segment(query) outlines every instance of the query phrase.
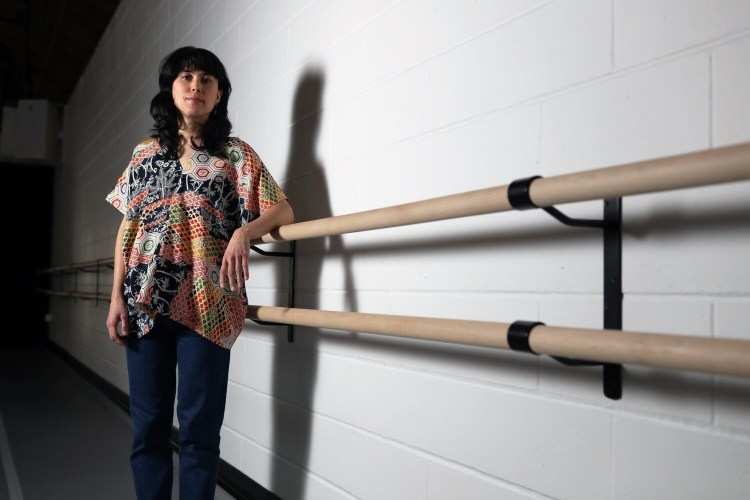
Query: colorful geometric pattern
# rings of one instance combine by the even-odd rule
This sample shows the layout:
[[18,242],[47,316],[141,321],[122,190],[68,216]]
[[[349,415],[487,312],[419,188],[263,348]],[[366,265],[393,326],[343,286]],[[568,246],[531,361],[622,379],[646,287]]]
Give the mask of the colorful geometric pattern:
[[129,164],[106,199],[127,217],[123,238],[123,254],[126,265],[124,290],[130,316],[131,330],[142,336],[152,328],[155,315],[162,314],[192,329],[222,347],[230,348],[241,331],[246,312],[247,300],[243,286],[236,293],[219,286],[219,271],[224,251],[233,232],[243,225],[259,217],[268,209],[287,198],[253,149],[240,139],[231,139],[226,146],[226,160],[198,150],[186,166],[162,150],[158,140],[150,139],[137,145]]

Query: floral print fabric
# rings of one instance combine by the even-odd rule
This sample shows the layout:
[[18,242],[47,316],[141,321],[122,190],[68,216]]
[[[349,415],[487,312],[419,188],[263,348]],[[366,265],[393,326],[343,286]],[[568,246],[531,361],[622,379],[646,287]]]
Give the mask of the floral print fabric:
[[126,270],[124,292],[130,316],[130,330],[142,337],[152,328],[155,315],[162,314],[194,330],[211,341],[225,348],[230,348],[242,330],[247,304],[244,287],[235,292],[219,287],[219,271],[224,251],[235,229],[261,216],[267,209],[287,198],[251,147],[240,139],[231,139],[226,146],[226,158],[215,157],[204,151],[197,151],[186,165],[163,151],[157,139],[151,139],[137,145],[129,164],[106,199],[126,216],[122,247]]

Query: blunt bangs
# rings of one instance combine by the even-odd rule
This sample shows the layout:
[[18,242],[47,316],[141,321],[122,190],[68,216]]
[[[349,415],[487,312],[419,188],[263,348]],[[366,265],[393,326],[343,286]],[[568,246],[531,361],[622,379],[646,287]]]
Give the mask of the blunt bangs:
[[181,71],[200,70],[216,78],[219,82],[219,89],[225,93],[231,88],[228,79],[225,68],[219,59],[212,53],[205,49],[193,47],[183,47],[173,52],[162,61],[159,81],[162,91],[171,90],[172,84]]

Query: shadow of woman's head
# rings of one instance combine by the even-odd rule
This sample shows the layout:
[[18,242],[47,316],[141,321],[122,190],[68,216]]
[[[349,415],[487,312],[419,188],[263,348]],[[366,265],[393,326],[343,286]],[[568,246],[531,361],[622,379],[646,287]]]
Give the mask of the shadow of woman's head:
[[291,120],[290,149],[288,171],[293,175],[301,175],[305,173],[311,168],[320,168],[315,151],[321,122],[324,81],[324,76],[322,70],[318,68],[310,68],[302,75],[294,97]]

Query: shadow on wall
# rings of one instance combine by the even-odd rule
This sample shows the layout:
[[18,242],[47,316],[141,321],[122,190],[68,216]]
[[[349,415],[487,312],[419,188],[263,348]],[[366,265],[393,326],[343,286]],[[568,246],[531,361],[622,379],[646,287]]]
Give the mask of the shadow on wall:
[[[316,381],[318,357],[317,348],[319,330],[310,328],[295,327],[295,343],[289,344],[286,340],[286,329],[279,329],[274,350],[273,369],[273,452],[289,462],[278,459],[273,461],[271,490],[286,500],[305,498],[306,480],[309,463],[311,440],[313,395]],[[312,69],[303,74],[297,86],[294,100],[287,170],[287,177],[292,183],[284,189],[292,204],[297,222],[332,216],[325,171],[316,152],[316,148],[322,116],[322,97],[324,85],[324,75],[319,69]],[[302,240],[297,243],[296,303],[299,307],[318,309],[320,280],[323,262],[327,254],[335,255],[344,264],[346,306],[354,312],[357,308],[349,254],[344,250],[342,236]]]

